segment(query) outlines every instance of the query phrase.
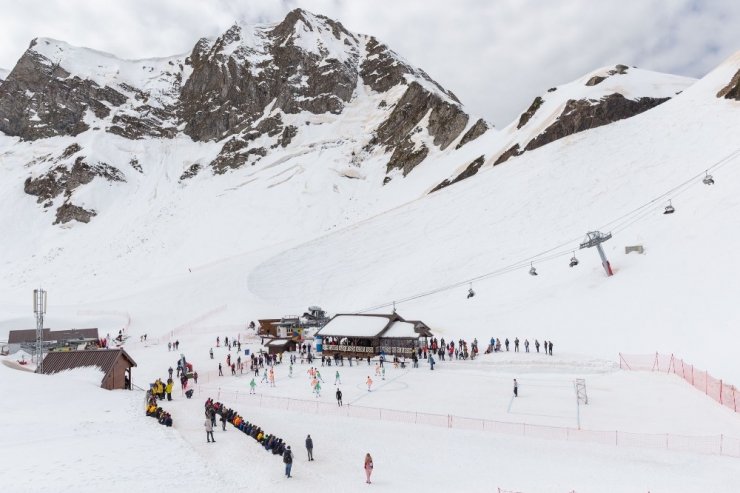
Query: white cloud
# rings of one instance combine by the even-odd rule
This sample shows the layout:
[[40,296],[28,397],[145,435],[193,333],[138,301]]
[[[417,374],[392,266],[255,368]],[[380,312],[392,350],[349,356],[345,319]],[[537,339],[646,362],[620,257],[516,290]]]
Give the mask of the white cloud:
[[0,0],[0,67],[11,68],[33,37],[47,36],[109,52],[129,59],[189,52],[199,37],[218,35],[237,19],[249,22],[277,22],[291,9],[300,7],[338,19],[350,30],[375,35],[456,94],[470,110],[501,126],[516,118],[536,95],[601,66],[620,63],[699,78],[740,47],[740,3],[735,0],[622,0],[618,1],[568,0],[464,0],[448,1],[426,0],[96,0]]

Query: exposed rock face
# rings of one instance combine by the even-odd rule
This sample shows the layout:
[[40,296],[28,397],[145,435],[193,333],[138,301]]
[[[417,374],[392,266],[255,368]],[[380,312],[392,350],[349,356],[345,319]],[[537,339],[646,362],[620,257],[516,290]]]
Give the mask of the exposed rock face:
[[599,101],[594,102],[586,100],[569,100],[559,118],[542,133],[526,145],[525,151],[532,150],[569,135],[586,130],[594,128],[637,115],[654,107],[666,101],[671,98],[652,98],[644,97],[637,100],[631,100],[618,93],[614,93],[603,98]]
[[63,194],[66,197],[70,197],[76,188],[92,182],[97,176],[111,182],[122,182],[126,180],[123,175],[118,169],[101,162],[94,165],[90,165],[84,161],[84,157],[80,155],[69,169],[66,165],[59,165],[54,167],[47,172],[35,178],[27,178],[24,185],[24,192],[37,197],[37,202],[50,206],[53,199]]
[[27,140],[64,135],[76,135],[90,128],[83,120],[86,112],[90,111],[100,119],[110,115],[110,107],[120,106],[126,101],[126,97],[112,88],[99,86],[93,81],[80,79],[33,50],[36,40],[33,40],[30,47],[18,62],[11,75],[0,87],[0,131]]
[[[314,113],[340,113],[356,87],[358,74],[355,67],[359,59],[359,50],[356,38],[340,24],[325,17],[318,16],[322,23],[316,23],[306,12],[295,10],[273,29],[258,32],[257,49],[243,43],[244,29],[236,24],[213,43],[203,40],[199,41],[188,60],[194,70],[182,90],[182,119],[186,122],[185,133],[197,140],[219,140],[247,128],[263,115],[265,108],[274,101],[274,107],[288,113],[307,111]],[[303,49],[301,45],[303,38],[316,36],[327,36],[346,46],[347,59],[343,61],[334,58],[328,49],[320,45],[317,52]]]
[[456,149],[460,148],[466,144],[476,139],[482,135],[491,128],[488,123],[483,120],[484,119],[479,119],[463,136],[459,143],[457,144]]
[[599,84],[608,78],[604,76],[593,76],[587,81],[585,85],[588,86],[594,86]]
[[434,144],[444,149],[456,139],[465,127],[469,118],[459,106],[444,100],[439,96],[429,92],[416,82],[412,82],[398,102],[388,118],[378,128],[376,135],[377,142],[393,152],[387,167],[388,172],[392,169],[402,169],[405,176],[426,157],[429,149],[425,146],[417,146],[412,139],[413,131],[425,117],[429,115],[427,130]]
[[432,189],[430,193],[432,193],[441,189],[475,175],[478,171],[485,161],[485,156],[481,155],[468,165],[465,170],[453,179],[451,180],[445,180],[441,183]]
[[733,77],[729,84],[720,90],[717,95],[718,98],[732,99],[740,101],[740,70],[733,76]]
[[195,163],[190,166],[185,172],[184,171],[178,180],[182,181],[195,177],[197,174],[201,169],[201,168],[200,164]]
[[513,157],[520,155],[521,153],[519,144],[515,144],[515,145],[511,147],[503,153],[495,160],[494,165],[495,166],[504,162]]
[[586,86],[594,86],[599,84],[605,80],[609,77],[618,74],[623,74],[627,73],[628,67],[621,64],[617,64],[614,69],[608,71],[606,75],[602,76],[593,76],[586,82]]
[[87,210],[79,206],[66,202],[56,210],[56,218],[53,224],[64,224],[74,220],[83,223],[89,223],[91,218],[97,215],[97,212],[93,210]]
[[520,117],[517,127],[517,129],[521,129],[534,115],[543,103],[544,101],[541,97],[537,96],[533,101],[529,107]]

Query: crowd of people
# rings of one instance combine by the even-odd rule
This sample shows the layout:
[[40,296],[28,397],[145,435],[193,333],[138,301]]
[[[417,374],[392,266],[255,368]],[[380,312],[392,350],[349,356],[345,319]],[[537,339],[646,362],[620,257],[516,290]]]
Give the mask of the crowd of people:
[[169,412],[163,410],[157,403],[157,396],[154,395],[151,390],[147,391],[147,395],[146,416],[154,417],[161,424],[168,427],[172,426],[173,422],[172,418]]

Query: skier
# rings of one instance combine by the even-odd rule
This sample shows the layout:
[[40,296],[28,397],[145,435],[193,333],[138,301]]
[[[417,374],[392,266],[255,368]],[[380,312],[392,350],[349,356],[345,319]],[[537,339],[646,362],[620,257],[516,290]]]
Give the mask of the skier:
[[526,354],[527,353],[529,353],[529,344],[530,346],[528,339],[525,339],[524,344]]
[[221,414],[220,420],[222,424],[222,427],[223,431],[226,431],[226,421],[227,423],[226,414],[224,413]]
[[430,353],[429,358],[430,369],[433,371],[434,369],[435,361],[432,355]]
[[311,438],[310,433],[307,437],[305,442],[308,455],[308,459],[309,461],[313,461],[313,442]]
[[514,344],[515,348],[515,352],[519,352],[519,341],[518,336],[516,339],[515,337]]
[[205,421],[204,425],[207,436],[207,442],[211,442],[215,443],[215,440],[213,436],[213,426],[211,420],[207,418]]
[[285,474],[287,478],[291,478],[291,472],[293,456],[291,450],[290,446],[287,446],[283,455],[283,461],[285,464]]
[[261,384],[263,382],[267,383],[268,381],[268,372],[266,368],[263,373],[263,376],[261,380]]
[[513,382],[513,389],[514,397],[518,397],[518,383],[516,379],[514,379]]
[[338,388],[336,392],[336,399],[339,407],[343,406],[342,405],[342,393],[340,389]]
[[168,342],[168,351],[171,351],[172,345],[172,343],[170,342]]
[[273,387],[275,387],[275,376],[273,368],[270,368],[269,375],[270,386]]
[[170,366],[168,370],[170,380],[172,378],[173,372],[173,368]]
[[172,378],[169,378],[166,385],[165,390],[165,391],[167,395],[167,400],[170,401],[172,400],[171,393],[172,395],[173,386],[173,382]]
[[508,353],[509,349],[509,343],[510,345],[508,338],[505,339],[505,344],[506,350]]
[[254,378],[252,378],[249,384],[250,388],[250,394],[255,394],[255,391],[256,383]]
[[223,376],[222,367],[221,363],[219,362],[218,366],[219,376]]
[[210,356],[210,359],[214,359],[213,354],[213,349],[211,348],[209,352]]
[[217,343],[216,346],[219,347],[220,347],[220,337],[217,336],[216,343]]
[[315,378],[323,383],[324,382],[322,378],[319,370],[317,370],[319,369],[315,370]]
[[550,341],[548,342],[549,348],[549,355],[552,355],[553,345],[552,341]]
[[368,387],[368,393],[369,391],[370,393],[373,382],[370,376],[368,376],[366,382],[366,383]]
[[316,397],[317,399],[320,395],[321,388],[321,384],[317,381],[314,387],[314,391],[316,395]]
[[370,479],[373,469],[373,461],[371,455],[367,452],[364,463],[364,468],[366,475],[366,483],[369,484],[371,483]]
[[539,341],[536,338],[535,341],[535,346],[537,353],[539,353],[540,345]]
[[334,385],[337,385],[337,383],[341,384],[340,374],[338,370],[337,369],[335,376],[335,381]]

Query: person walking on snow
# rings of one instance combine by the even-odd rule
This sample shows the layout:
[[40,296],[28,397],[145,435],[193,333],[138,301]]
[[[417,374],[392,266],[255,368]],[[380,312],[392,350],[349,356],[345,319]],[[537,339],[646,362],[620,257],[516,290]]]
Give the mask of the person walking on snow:
[[515,337],[514,344],[515,348],[515,352],[519,352],[519,341],[518,336],[516,339]]
[[214,359],[213,354],[213,350],[211,347],[209,352],[210,356],[210,359]]
[[364,463],[364,468],[366,476],[366,483],[369,484],[372,482],[370,480],[373,469],[373,461],[371,455],[367,452]]
[[226,415],[224,414],[222,414],[220,418],[221,424],[222,422],[222,427],[223,431],[226,431],[226,421],[227,423]]
[[270,385],[271,387],[275,387],[275,376],[273,368],[271,366],[269,373],[269,377]]
[[206,419],[204,425],[207,436],[207,442],[211,442],[211,441],[215,443],[215,440],[213,436],[213,427],[212,423],[210,419]]
[[322,378],[319,370],[317,369],[315,372],[315,378],[323,383],[324,383],[323,379]]
[[536,338],[535,341],[535,346],[537,353],[539,353],[540,345],[539,341]]
[[285,474],[287,478],[291,478],[291,470],[292,466],[293,456],[290,446],[287,446],[283,455],[283,461],[285,464]]
[[548,342],[549,348],[549,355],[552,355],[553,345],[552,341],[550,341]]
[[375,366],[375,374],[376,376],[380,376],[380,366],[381,365],[377,364]]
[[222,367],[221,363],[219,362],[218,366],[219,376],[223,376]]
[[368,376],[366,382],[366,383],[368,387],[368,393],[369,391],[370,393],[373,382],[370,376]]
[[514,397],[518,397],[518,383],[516,379],[514,379],[513,382],[513,389]]
[[338,388],[336,392],[336,399],[338,404],[338,408],[342,406],[342,393],[340,389]]
[[308,455],[308,459],[309,461],[313,461],[313,442],[311,438],[310,434],[309,434],[306,439],[305,443]]
[[341,384],[340,374],[341,373],[337,370],[335,374],[335,381],[334,385]]
[[263,382],[267,383],[268,381],[268,373],[267,369],[264,369],[263,376],[261,380],[261,384]]
[[254,378],[252,378],[249,384],[250,388],[250,394],[255,394],[255,391],[256,383]]
[[506,350],[508,353],[509,349],[509,343],[510,345],[508,338],[505,339],[505,344]]
[[317,380],[315,387],[314,385],[314,391],[316,395],[316,398],[320,397],[321,385]]
[[529,353],[529,344],[530,346],[528,339],[525,339],[524,344],[526,354],[527,353]]

